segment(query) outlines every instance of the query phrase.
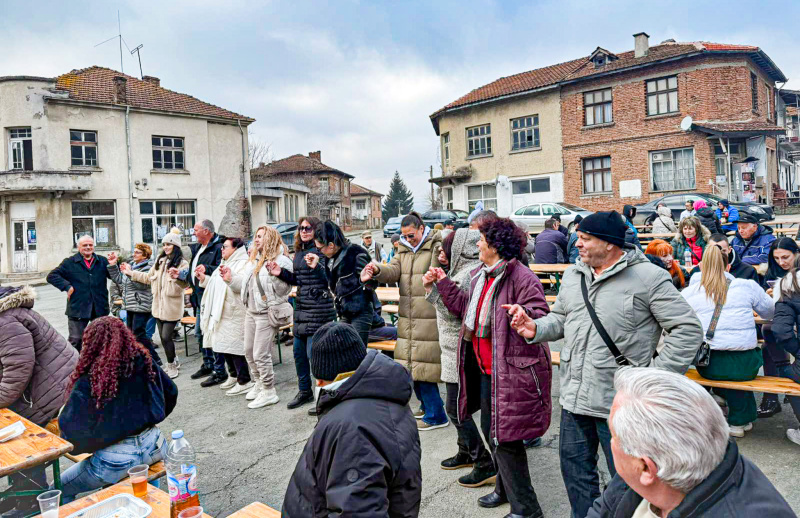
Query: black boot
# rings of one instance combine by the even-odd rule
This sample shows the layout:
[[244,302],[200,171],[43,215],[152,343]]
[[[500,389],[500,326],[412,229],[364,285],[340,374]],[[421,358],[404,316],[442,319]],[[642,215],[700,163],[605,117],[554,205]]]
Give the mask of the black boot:
[[223,375],[214,374],[213,375],[201,383],[200,385],[205,388],[221,384],[228,380],[228,375],[221,376]]
[[209,368],[204,365],[200,367],[201,368],[189,377],[192,379],[198,379],[206,377],[212,374],[213,374],[213,369]]
[[494,508],[504,504],[508,503],[508,499],[504,496],[501,496],[494,491],[493,492],[478,499],[478,506],[485,508]]
[[287,405],[287,409],[294,409],[303,405],[310,402],[314,401],[314,397],[313,392],[309,391],[299,391],[293,399]]
[[764,398],[758,410],[758,418],[768,418],[773,416],[781,412],[782,408],[778,400],[771,398],[770,399]]
[[540,508],[538,511],[528,515],[523,515],[512,513],[507,514],[504,518],[543,518],[544,514],[542,510]]
[[447,470],[452,470],[469,467],[472,467],[474,463],[469,455],[465,452],[459,451],[456,455],[447,459],[443,460],[440,465],[442,469]]
[[471,472],[459,478],[458,483],[464,487],[475,488],[496,483],[496,478],[497,472],[493,465],[483,466],[476,464]]

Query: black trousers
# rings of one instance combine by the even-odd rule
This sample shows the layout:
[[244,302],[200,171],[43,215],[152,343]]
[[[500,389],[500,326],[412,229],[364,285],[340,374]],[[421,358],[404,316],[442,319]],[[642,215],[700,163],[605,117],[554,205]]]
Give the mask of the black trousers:
[[68,342],[80,352],[82,345],[82,336],[86,328],[91,320],[89,319],[68,318]]
[[224,358],[227,365],[229,375],[236,378],[239,385],[246,385],[252,381],[247,362],[243,355],[239,355],[224,353]]
[[175,345],[173,338],[173,334],[178,323],[178,321],[163,321],[159,319],[156,319],[161,343],[164,349],[168,363],[174,363],[176,358]]
[[152,342],[147,336],[146,329],[147,323],[151,317],[151,313],[127,311],[126,325],[133,333],[137,341],[146,347],[150,353],[153,360],[158,366],[162,365],[162,361]]

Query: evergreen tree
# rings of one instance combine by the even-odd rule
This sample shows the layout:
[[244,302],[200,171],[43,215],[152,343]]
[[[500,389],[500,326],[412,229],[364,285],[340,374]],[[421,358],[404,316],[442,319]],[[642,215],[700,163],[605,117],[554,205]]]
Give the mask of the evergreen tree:
[[390,190],[383,204],[382,215],[385,223],[389,218],[404,215],[411,211],[413,207],[413,197],[411,192],[401,178],[397,170],[390,185]]

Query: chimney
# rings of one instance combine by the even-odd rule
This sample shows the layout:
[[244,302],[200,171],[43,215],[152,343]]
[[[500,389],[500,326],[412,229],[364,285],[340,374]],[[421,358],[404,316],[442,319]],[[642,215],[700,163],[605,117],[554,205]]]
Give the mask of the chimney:
[[113,102],[116,104],[127,104],[127,78],[120,76],[115,76],[113,79],[114,88],[113,93]]
[[309,152],[309,158],[314,159],[320,162],[321,162],[321,151],[315,151],[313,152]]
[[634,54],[635,58],[640,58],[648,55],[649,47],[649,34],[642,32],[633,35],[635,43],[634,50]]
[[144,81],[150,83],[156,86],[160,86],[160,79],[156,77],[147,75],[146,75],[142,77],[143,82]]

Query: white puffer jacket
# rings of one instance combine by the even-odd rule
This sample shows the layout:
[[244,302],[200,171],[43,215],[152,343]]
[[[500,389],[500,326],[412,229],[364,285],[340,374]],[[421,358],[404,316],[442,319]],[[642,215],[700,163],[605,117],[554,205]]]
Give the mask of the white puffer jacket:
[[[266,297],[266,301],[262,300],[259,289],[255,282],[254,270],[258,263],[250,260],[239,275],[233,275],[229,285],[234,292],[240,294],[241,300],[248,312],[262,314],[267,312],[268,307],[286,302],[293,287],[277,277],[270,275],[264,265],[258,273],[258,280]],[[293,271],[293,263],[286,255],[280,254],[275,258],[275,262],[284,270]],[[248,307],[248,297],[252,289],[256,307]]]

